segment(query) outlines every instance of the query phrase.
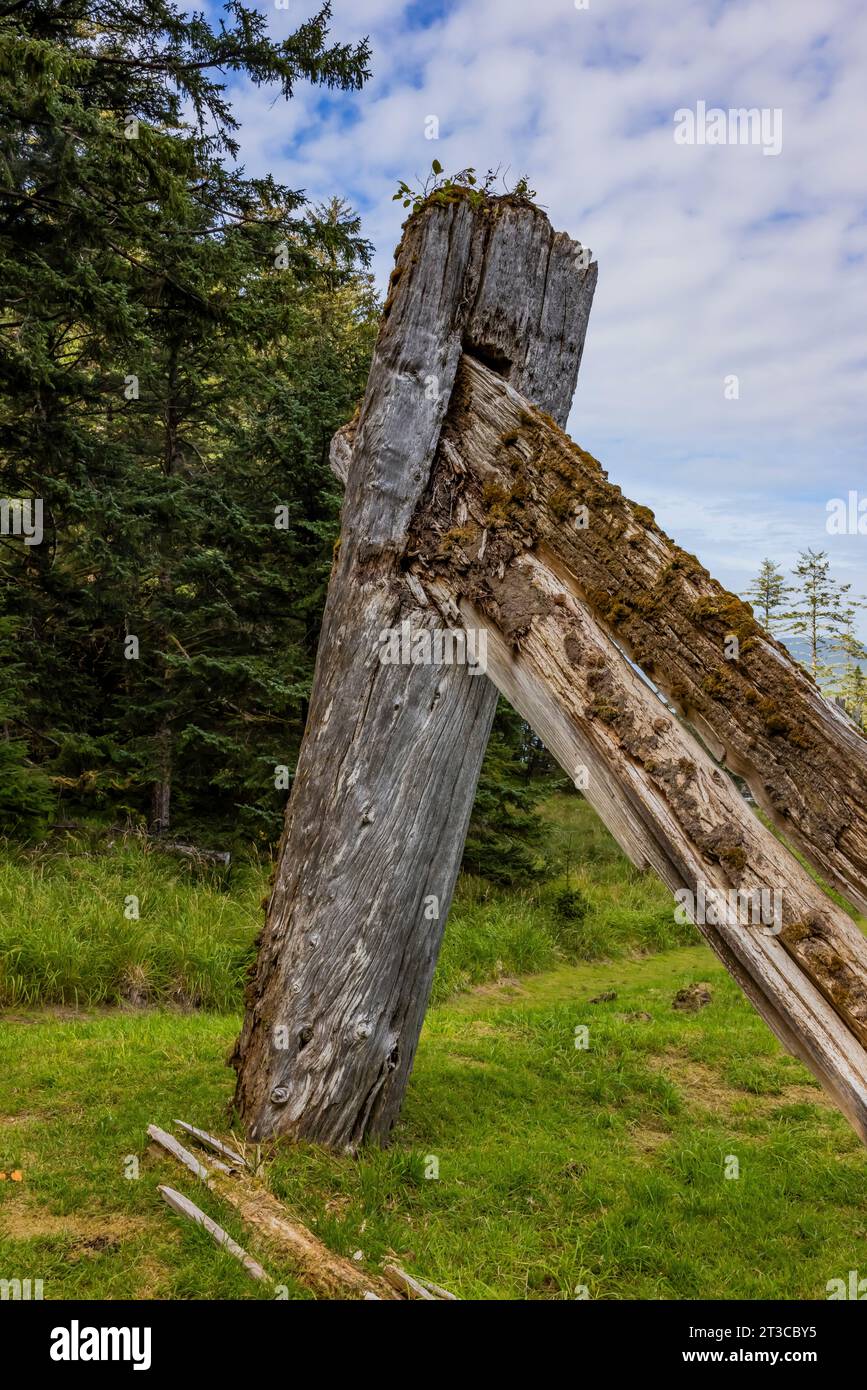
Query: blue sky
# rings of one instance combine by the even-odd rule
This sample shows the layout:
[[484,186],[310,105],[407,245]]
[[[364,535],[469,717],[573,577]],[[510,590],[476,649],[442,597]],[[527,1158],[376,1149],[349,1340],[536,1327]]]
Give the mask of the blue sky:
[[[244,161],[250,173],[268,172],[316,200],[340,193],[360,209],[384,285],[404,213],[390,198],[399,179],[424,175],[434,157],[446,168],[508,166],[513,179],[525,172],[554,223],[591,247],[599,263],[599,282],[569,428],[574,437],[601,460],[627,494],[655,509],[661,524],[733,589],[742,590],[766,554],[788,568],[807,545],[830,551],[836,576],[867,593],[867,536],[829,536],[825,503],[854,489],[867,497],[865,382],[867,367],[867,110],[867,9],[862,0],[590,0],[586,9],[558,0],[334,0],[334,38],[371,37],[374,76],[363,93],[333,96],[302,88],[289,105],[245,84],[232,88]],[[782,150],[769,157],[756,145],[678,145],[673,139],[674,111],[709,106],[777,108],[782,112]],[[259,0],[276,36],[288,32],[316,8],[293,0],[288,12]],[[725,399],[725,377],[739,379],[739,399]],[[439,140],[425,139],[425,121],[439,119]]]

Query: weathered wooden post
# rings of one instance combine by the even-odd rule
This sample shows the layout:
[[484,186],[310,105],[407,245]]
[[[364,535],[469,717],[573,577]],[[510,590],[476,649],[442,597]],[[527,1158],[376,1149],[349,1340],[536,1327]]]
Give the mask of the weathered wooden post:
[[400,245],[350,459],[340,541],[327,599],[310,708],[241,1037],[236,1050],[237,1104],[250,1137],[290,1136],[353,1150],[367,1137],[385,1140],[399,1111],[414,1057],[498,693],[488,680],[465,665],[382,664],[380,635],[410,621],[415,632],[442,628],[440,613],[426,602],[407,567],[410,526],[429,486],[431,470],[462,352],[483,362],[562,425],[570,408],[596,279],[596,267],[567,235],[554,232],[545,214],[522,199],[468,195],[425,206],[410,218]]

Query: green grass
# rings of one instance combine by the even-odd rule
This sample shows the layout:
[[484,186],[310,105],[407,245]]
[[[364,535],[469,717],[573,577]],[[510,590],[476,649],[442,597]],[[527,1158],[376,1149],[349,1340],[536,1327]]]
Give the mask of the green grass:
[[[267,887],[267,868],[247,864],[234,871],[231,892],[222,891],[213,875],[199,876],[184,862],[132,842],[107,849],[81,849],[78,842],[58,853],[15,854],[0,858],[0,1003],[5,1007],[42,1004],[88,1005],[169,1002],[184,1006],[222,1010],[238,1007],[244,976],[262,915],[259,903]],[[136,897],[138,918],[131,915]]]
[[[592,1298],[825,1298],[827,1281],[867,1267],[867,1191],[864,1148],[799,1064],[785,1055],[708,951],[700,945],[638,960],[574,966],[461,996],[429,1012],[406,1105],[390,1151],[366,1151],[355,1161],[302,1146],[271,1157],[266,1169],[272,1189],[332,1247],[349,1257],[360,1249],[371,1268],[387,1253],[466,1298],[564,1299],[584,1285]],[[272,1249],[166,1159],[145,1151],[145,1125],[181,1118],[224,1132],[233,1076],[223,1064],[238,1027],[237,1017],[172,1011],[112,1012],[86,1018],[30,1014],[0,1023],[0,1055],[7,1117],[0,1124],[0,1170],[22,1169],[22,1183],[0,1182],[0,1277],[43,1278],[46,1297],[260,1298],[264,1294],[232,1261],[163,1206],[155,1185],[167,1180],[193,1195],[297,1298],[304,1294]],[[710,982],[714,1002],[694,1016],[672,1010],[674,992],[696,979]],[[589,1051],[573,1046],[577,1024],[589,1024]],[[129,1154],[141,1158],[138,1180],[123,1177]],[[739,1160],[740,1178],[726,1180],[723,1167],[731,1154]],[[593,1005],[591,998],[613,988],[617,999]],[[439,1179],[424,1177],[432,1156],[439,1161]]]
[[[268,889],[269,865],[239,861],[226,885],[213,873],[196,871],[188,862],[145,847],[135,839],[111,845],[92,835],[71,840],[53,851],[0,854],[0,1007],[134,1005],[168,1004],[221,1011],[239,1008]],[[487,979],[547,970],[564,961],[616,956],[627,949],[656,950],[695,940],[694,929],[675,925],[670,896],[652,876],[633,870],[582,798],[557,794],[542,805],[550,833],[549,875],[525,893],[498,890],[467,876],[460,879],[434,986],[434,1002]],[[587,909],[581,919],[565,918],[557,906],[558,894],[566,884],[579,888]],[[582,871],[575,868],[576,846],[581,845]]]
[[[391,1148],[348,1160],[303,1146],[269,1155],[265,1174],[274,1191],[334,1249],[376,1266],[387,1254],[467,1298],[563,1299],[585,1286],[591,1298],[825,1298],[828,1280],[867,1273],[867,1191],[864,1148],[803,1068],[783,1051],[691,928],[675,925],[670,896],[654,879],[631,868],[581,797],[559,794],[546,801],[548,876],[526,892],[500,892],[466,876],[459,884],[406,1104]],[[269,1297],[202,1233],[175,1217],[158,1198],[157,1183],[168,1180],[194,1197],[297,1298],[308,1296],[278,1254],[146,1143],[146,1126],[181,1118],[224,1133],[234,1077],[224,1063],[238,1031],[242,982],[262,915],[268,868],[242,862],[227,885],[163,854],[92,838],[67,843],[60,852],[9,853],[0,859],[0,1001],[10,1015],[0,1023],[0,1172],[22,1171],[23,1181],[0,1180],[0,1278],[43,1279],[46,1297],[231,1299]],[[671,1008],[676,990],[699,979],[710,982],[714,1002],[694,1016]],[[589,1026],[589,1050],[575,1048],[578,1025]],[[132,893],[139,898],[139,919],[123,914]],[[741,1167],[737,1180],[724,1176],[732,1155]],[[614,990],[616,999],[593,1004],[593,997]]]

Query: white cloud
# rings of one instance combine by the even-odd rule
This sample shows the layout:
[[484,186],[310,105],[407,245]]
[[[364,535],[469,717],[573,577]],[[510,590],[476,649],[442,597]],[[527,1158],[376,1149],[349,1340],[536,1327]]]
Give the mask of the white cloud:
[[[301,89],[288,110],[254,89],[240,89],[233,103],[243,123],[241,144],[250,172],[268,171],[317,198],[340,192],[359,203],[385,280],[404,211],[390,199],[398,179],[424,173],[435,155],[447,169],[509,165],[514,177],[526,172],[554,223],[592,247],[600,263],[600,279],[570,428],[577,439],[599,456],[625,490],[658,509],[679,539],[709,559],[722,579],[738,588],[764,553],[793,559],[799,547],[829,548],[859,590],[867,590],[867,538],[849,538],[832,546],[824,528],[824,500],[867,485],[863,456],[867,303],[867,204],[863,176],[867,121],[862,92],[867,56],[867,11],[860,0],[829,0],[814,6],[783,0],[592,1],[585,12],[564,0],[459,0],[424,28],[425,2],[401,7],[396,0],[335,0],[335,33],[342,39],[372,36],[374,78],[362,94],[343,96],[313,121],[322,94]],[[784,145],[776,158],[755,147],[678,147],[673,140],[673,112],[701,101],[725,107],[781,107]],[[298,10],[274,13],[275,32],[288,30],[298,19]],[[740,399],[724,399],[723,377],[739,376]],[[424,139],[424,119],[438,114],[441,139]]]

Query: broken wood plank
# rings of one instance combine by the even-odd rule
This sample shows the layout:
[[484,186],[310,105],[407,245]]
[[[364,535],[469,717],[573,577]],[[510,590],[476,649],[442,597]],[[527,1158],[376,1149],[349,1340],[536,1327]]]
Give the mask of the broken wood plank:
[[383,1274],[387,1281],[407,1298],[415,1300],[437,1301],[435,1295],[420,1282],[397,1265],[387,1262],[383,1267]]
[[257,1281],[270,1283],[274,1282],[261,1265],[256,1261],[221,1227],[187,1197],[168,1186],[161,1185],[157,1188],[166,1202],[176,1213],[200,1226],[211,1236],[215,1243],[225,1249],[240,1262],[250,1277]]
[[456,1295],[443,1288],[429,1279],[419,1276],[415,1276],[418,1282],[422,1284],[425,1288],[435,1295],[436,1298],[447,1301],[460,1301]]
[[245,1168],[249,1166],[243,1156],[220,1140],[200,1129],[183,1121],[175,1120],[174,1124],[188,1134],[196,1139],[205,1147],[224,1158],[230,1167],[223,1170],[228,1172],[230,1168]]
[[[208,1184],[212,1176],[208,1169],[200,1160],[173,1137],[156,1125],[150,1124],[147,1130],[149,1137],[163,1149],[178,1160],[195,1176],[201,1181]],[[214,1168],[218,1168],[224,1173],[230,1173],[228,1167],[217,1160],[212,1160]]]
[[458,1301],[457,1296],[443,1288],[429,1279],[411,1275],[399,1265],[391,1261],[383,1264],[383,1274],[390,1284],[410,1299],[428,1299],[448,1301]]
[[[290,1261],[299,1279],[321,1296],[329,1298],[358,1298],[393,1299],[395,1295],[387,1281],[367,1274],[350,1261],[334,1254],[305,1226],[291,1219],[280,1202],[262,1186],[253,1180],[246,1168],[233,1173],[220,1160],[209,1158],[210,1168],[171,1136],[157,1126],[149,1125],[147,1134],[161,1147],[205,1184],[209,1190],[232,1206],[246,1224],[252,1227],[279,1249]],[[219,1140],[208,1134],[208,1139],[225,1151],[232,1152]],[[194,1131],[194,1127],[178,1121],[186,1129]]]
[[367,1138],[385,1141],[397,1116],[411,1069],[497,698],[494,688],[466,665],[385,664],[381,659],[383,632],[398,630],[405,617],[431,629],[440,623],[436,611],[419,612],[402,578],[408,528],[426,488],[461,351],[470,350],[502,372],[531,399],[565,423],[578,370],[597,273],[575,242],[553,230],[544,214],[521,199],[482,197],[426,206],[407,220],[351,450],[336,446],[336,466],[347,474],[341,536],[328,591],[309,710],[258,957],[236,1055],[236,1104],[251,1140],[286,1135],[353,1152]]

